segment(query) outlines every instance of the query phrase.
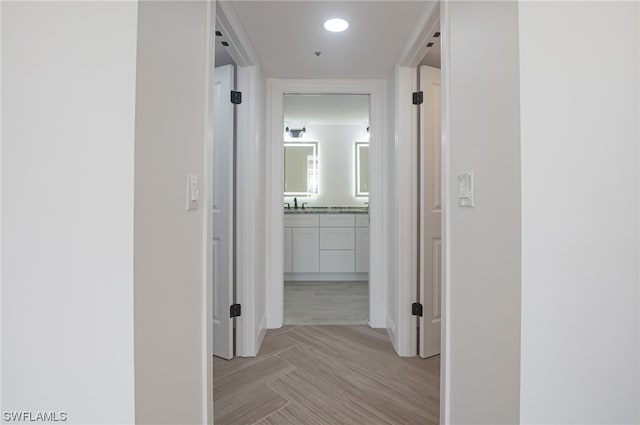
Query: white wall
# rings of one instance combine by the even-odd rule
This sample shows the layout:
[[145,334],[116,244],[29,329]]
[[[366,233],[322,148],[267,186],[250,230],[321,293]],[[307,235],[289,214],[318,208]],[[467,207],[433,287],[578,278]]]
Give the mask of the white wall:
[[137,2],[2,2],[2,315],[2,411],[65,411],[71,424],[134,423],[133,248],[134,126]]
[[448,421],[452,423],[519,423],[520,357],[520,159],[518,21],[518,5],[514,2],[450,2],[448,9],[449,29],[442,29],[450,44],[450,62],[444,64],[444,77],[449,79],[450,98],[449,179],[454,183],[458,174],[473,170],[475,179],[475,208],[457,207],[455,182],[448,192],[448,251],[450,264],[446,315],[448,376],[447,381],[450,411]]
[[[321,125],[307,124],[304,141],[318,141],[319,169],[319,192],[317,197],[297,197],[299,207],[304,202],[308,202],[310,206],[367,206],[363,203],[368,202],[368,197],[355,197],[355,153],[354,142],[359,141],[366,141],[366,126],[360,125]],[[293,197],[285,197],[283,202],[289,202],[293,209]]]
[[[205,136],[206,74],[208,67],[208,3],[199,1],[181,2],[140,2],[139,11],[136,115],[135,188],[135,347],[136,423],[145,424],[205,423],[207,381],[210,363],[204,359],[206,329],[204,325],[210,319],[205,317],[206,296],[203,289],[206,268],[203,263],[207,241],[203,240],[207,198],[204,178]],[[201,187],[200,207],[195,211],[185,212],[186,192],[186,177],[188,173],[199,176]]]
[[[640,419],[638,262],[639,254],[639,93],[639,15],[637,2],[569,2],[565,3],[523,2],[520,6],[520,34],[522,125],[522,323],[521,422],[535,424],[638,423]],[[602,23],[606,23],[606,37],[602,37]]]

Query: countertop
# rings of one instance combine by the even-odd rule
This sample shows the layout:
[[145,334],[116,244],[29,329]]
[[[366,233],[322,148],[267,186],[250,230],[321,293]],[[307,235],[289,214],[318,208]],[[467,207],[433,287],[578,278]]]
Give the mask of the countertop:
[[297,209],[284,207],[284,213],[287,214],[368,214],[368,207],[306,207],[305,209],[299,208]]

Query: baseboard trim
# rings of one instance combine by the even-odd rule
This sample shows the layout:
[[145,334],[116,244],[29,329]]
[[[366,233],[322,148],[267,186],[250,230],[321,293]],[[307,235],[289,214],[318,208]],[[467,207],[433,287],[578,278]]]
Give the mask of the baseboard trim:
[[284,273],[284,281],[368,281],[369,279],[368,273]]

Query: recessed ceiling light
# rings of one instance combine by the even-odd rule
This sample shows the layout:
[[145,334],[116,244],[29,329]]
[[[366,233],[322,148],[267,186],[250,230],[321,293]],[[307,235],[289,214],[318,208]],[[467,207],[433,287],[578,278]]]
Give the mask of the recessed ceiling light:
[[340,18],[333,18],[335,19],[330,19],[326,21],[325,20],[324,27],[327,31],[334,32],[340,32],[344,31],[349,27],[349,23],[345,20]]

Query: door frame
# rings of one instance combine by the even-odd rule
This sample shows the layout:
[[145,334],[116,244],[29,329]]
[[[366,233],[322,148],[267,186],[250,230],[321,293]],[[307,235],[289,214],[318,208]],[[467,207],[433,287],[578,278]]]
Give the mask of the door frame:
[[283,96],[288,93],[305,94],[366,94],[370,96],[370,155],[371,165],[369,214],[370,218],[369,325],[374,328],[385,328],[385,324],[387,298],[385,277],[388,269],[387,252],[388,243],[386,200],[387,165],[383,154],[387,132],[387,81],[375,79],[267,79],[266,133],[268,138],[267,200],[268,204],[266,212],[269,231],[267,240],[268,248],[266,252],[267,268],[265,279],[267,283],[267,326],[271,329],[283,327],[284,321],[284,243],[283,238],[284,226],[283,189],[284,185],[283,142]]
[[[439,24],[441,34],[440,38],[441,46],[441,112],[442,116],[441,147],[441,199],[442,209],[441,213],[442,267],[441,312],[441,360],[440,383],[440,423],[448,423],[450,419],[450,370],[449,351],[451,310],[450,305],[450,278],[451,274],[450,233],[451,187],[450,174],[450,114],[451,90],[449,85],[451,72],[450,53],[450,2],[438,0],[419,17],[418,22],[397,61],[398,66],[417,70],[419,64],[426,53],[425,45]],[[396,126],[412,125],[413,113],[407,113],[405,109],[398,112]],[[411,326],[411,339],[415,340],[416,326]],[[412,263],[412,269],[416,271],[417,265]],[[410,84],[404,79],[405,86]]]
[[[260,211],[259,204],[260,192],[259,157],[261,136],[260,127],[261,106],[259,99],[261,76],[258,57],[243,31],[241,25],[232,5],[227,2],[211,2],[213,11],[212,24],[210,36],[211,54],[214,54],[216,26],[222,31],[229,45],[228,51],[236,66],[236,90],[243,92],[242,103],[236,106],[236,183],[234,217],[236,228],[234,252],[236,260],[236,303],[242,304],[242,315],[236,318],[236,355],[242,357],[251,357],[257,354],[261,341],[266,332],[265,327],[256,324],[256,301],[255,296],[257,278],[263,273],[257,266],[258,238]],[[213,297],[214,289],[211,281],[211,289],[208,298]],[[207,261],[211,262],[211,253],[207,253]],[[213,170],[208,168],[208,173],[213,176]],[[207,311],[207,317],[211,317],[212,311]],[[208,264],[210,274],[213,266]],[[216,60],[212,56],[211,63]]]

